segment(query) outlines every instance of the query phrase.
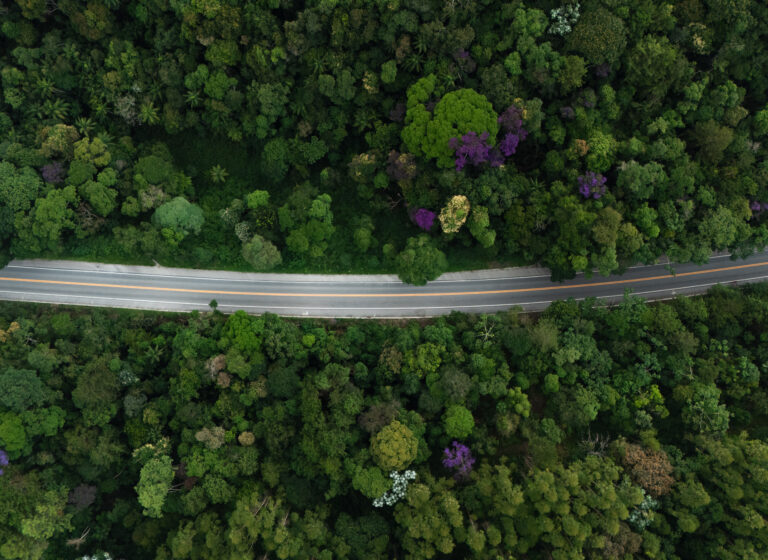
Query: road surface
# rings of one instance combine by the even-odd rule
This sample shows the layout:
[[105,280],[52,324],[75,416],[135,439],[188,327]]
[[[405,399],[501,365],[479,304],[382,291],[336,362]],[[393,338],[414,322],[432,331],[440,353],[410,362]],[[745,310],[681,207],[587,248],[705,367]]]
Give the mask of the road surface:
[[501,269],[446,274],[422,287],[409,286],[390,275],[310,275],[264,274],[102,264],[68,261],[16,260],[0,271],[0,299],[48,303],[174,311],[209,310],[209,301],[216,299],[219,310],[228,313],[240,309],[256,314],[268,311],[286,316],[360,318],[428,317],[457,311],[477,313],[490,313],[519,306],[528,311],[538,311],[559,299],[596,297],[608,303],[620,301],[626,288],[648,299],[666,299],[677,295],[702,293],[717,282],[732,285],[768,280],[768,251],[741,260],[731,261],[726,254],[714,256],[707,265],[676,265],[674,277],[663,264],[632,267],[622,276],[584,278],[583,274],[564,282],[551,282],[548,270],[535,268]]

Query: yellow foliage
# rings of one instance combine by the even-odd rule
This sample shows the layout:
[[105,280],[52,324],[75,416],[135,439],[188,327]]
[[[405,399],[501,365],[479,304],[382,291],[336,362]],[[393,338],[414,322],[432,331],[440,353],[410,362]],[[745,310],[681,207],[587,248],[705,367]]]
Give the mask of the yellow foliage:
[[465,195],[457,195],[452,197],[446,206],[440,212],[439,218],[443,232],[448,233],[453,233],[458,232],[461,227],[466,221],[468,217],[470,208],[470,203]]

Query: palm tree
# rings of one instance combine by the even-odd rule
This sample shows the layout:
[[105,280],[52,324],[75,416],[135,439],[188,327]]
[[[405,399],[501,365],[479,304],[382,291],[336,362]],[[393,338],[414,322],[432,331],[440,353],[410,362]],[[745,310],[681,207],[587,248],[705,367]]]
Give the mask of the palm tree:
[[210,170],[211,180],[215,183],[222,183],[227,179],[228,173],[226,169],[221,166],[217,164]]
[[160,120],[158,112],[152,101],[146,101],[140,106],[139,113],[138,117],[140,122],[144,124],[153,125],[158,124]]

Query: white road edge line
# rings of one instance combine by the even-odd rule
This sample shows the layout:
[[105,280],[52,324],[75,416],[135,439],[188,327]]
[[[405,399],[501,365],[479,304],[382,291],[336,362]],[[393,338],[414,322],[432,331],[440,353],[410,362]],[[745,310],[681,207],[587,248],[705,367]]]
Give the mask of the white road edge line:
[[[278,309],[311,311],[322,310],[391,310],[395,311],[408,310],[457,309],[469,309],[491,307],[508,307],[547,304],[556,301],[566,300],[571,298],[561,298],[561,299],[527,302],[509,302],[494,304],[486,304],[446,306],[398,307],[308,307],[257,305],[243,305],[220,303],[218,307],[225,307],[237,309]],[[66,297],[80,298],[96,300],[119,301],[142,303],[154,303],[176,305],[207,306],[204,302],[180,302],[161,300],[148,300],[68,294]],[[632,291],[630,295],[638,295],[662,292],[673,292],[701,288],[721,284],[721,281],[701,284],[636,292]],[[0,293],[54,297],[61,298],[61,294],[38,292],[25,292],[0,290]],[[623,297],[624,293],[617,294],[572,298],[578,301],[593,297],[597,299],[619,298]],[[730,281],[725,283],[742,283],[767,279],[768,275]],[[60,301],[46,301],[41,303],[50,303],[64,305],[78,305]]]
[[[67,272],[139,276],[154,278],[170,278],[230,282],[267,283],[286,284],[285,280],[248,279],[177,275],[155,274],[151,270],[143,273],[99,270],[72,269],[68,268],[15,265],[9,265],[5,268],[58,271]],[[445,280],[436,279],[427,284],[444,283],[481,282],[528,279],[535,278],[547,278],[552,276],[548,275],[527,275],[523,276]],[[381,284],[404,284],[400,281],[376,280],[360,280],[350,279],[344,281],[350,283]],[[290,283],[309,284],[326,284],[328,280],[291,280]],[[642,268],[667,266],[671,263],[658,263],[654,264],[630,266],[626,270]],[[710,256],[710,259],[730,257],[731,254]],[[245,274],[259,274],[255,272],[241,272]],[[576,276],[583,276],[584,272],[577,272]],[[240,273],[235,271],[220,271],[225,273],[229,272]],[[340,276],[336,274],[327,276]],[[471,273],[476,271],[465,271]]]

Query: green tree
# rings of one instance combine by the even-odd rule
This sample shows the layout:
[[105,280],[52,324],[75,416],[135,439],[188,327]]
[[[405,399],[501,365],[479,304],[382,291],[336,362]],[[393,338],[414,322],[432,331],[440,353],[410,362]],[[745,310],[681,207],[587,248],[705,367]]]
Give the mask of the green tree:
[[254,235],[251,240],[243,244],[242,251],[243,258],[257,271],[268,271],[282,263],[282,257],[276,246],[259,235]]
[[144,509],[144,515],[157,518],[162,517],[162,510],[174,475],[170,457],[166,455],[150,458],[141,469],[139,481],[135,488],[138,495],[138,500]]
[[18,244],[22,249],[33,252],[40,252],[46,250],[54,250],[58,248],[64,229],[75,229],[75,212],[73,208],[78,199],[74,186],[68,186],[61,189],[50,190],[45,197],[37,199],[30,213],[26,215],[20,212],[16,214],[15,227],[18,233]]
[[489,132],[488,142],[494,145],[499,127],[497,120],[498,116],[487,98],[471,89],[462,89],[445,94],[436,105],[432,114],[428,112],[423,104],[435,90],[435,77],[431,75],[420,80],[408,90],[408,107],[406,115],[406,126],[402,132],[402,138],[411,153],[437,159],[437,167],[448,168],[454,166],[453,151],[449,145],[449,140],[454,137],[460,137],[470,131]]
[[627,31],[624,23],[619,17],[601,7],[596,9],[585,11],[580,17],[567,39],[567,45],[569,49],[583,55],[588,63],[597,64],[605,62],[612,64],[617,61],[625,49],[627,42]]
[[34,371],[17,369],[10,367],[0,370],[0,405],[9,410],[19,413],[29,408],[42,406],[51,396],[51,392]]
[[329,241],[335,230],[333,223],[333,214],[331,210],[331,196],[323,193],[310,202],[307,193],[297,192],[295,197],[290,198],[288,203],[279,209],[279,217],[281,229],[290,231],[285,241],[289,250],[298,254],[305,254],[313,258],[323,257]]
[[475,421],[470,411],[462,405],[450,405],[443,416],[443,423],[445,432],[450,438],[465,439],[472,433],[475,425]]
[[400,502],[395,506],[394,517],[400,529],[400,541],[410,558],[432,558],[439,554],[446,555],[454,551],[456,540],[454,536],[463,526],[463,515],[458,501],[451,491],[446,480],[436,484],[431,476],[421,482],[409,484],[405,502]]
[[403,470],[417,457],[418,439],[408,427],[394,419],[390,424],[381,429],[378,433],[371,438],[371,453],[375,461],[384,471],[397,470]]
[[191,203],[183,197],[178,196],[157,208],[152,217],[152,223],[160,228],[169,229],[183,237],[191,233],[195,234],[199,233],[204,222],[203,210],[198,206]]
[[447,260],[443,252],[434,246],[429,236],[424,233],[416,237],[409,238],[404,249],[397,255],[396,264],[398,275],[402,281],[416,285],[423,285],[441,275],[447,268]]

